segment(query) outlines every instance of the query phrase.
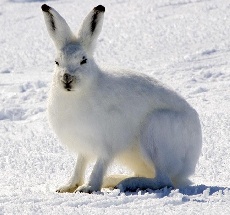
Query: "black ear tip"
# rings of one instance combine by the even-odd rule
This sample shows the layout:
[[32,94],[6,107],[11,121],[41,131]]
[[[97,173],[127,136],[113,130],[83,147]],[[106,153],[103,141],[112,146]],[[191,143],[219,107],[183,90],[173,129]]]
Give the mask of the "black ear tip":
[[49,11],[51,7],[45,4],[44,3],[41,7],[41,8],[44,12],[48,12]]
[[101,5],[98,5],[98,6],[93,9],[100,12],[105,12],[105,7]]

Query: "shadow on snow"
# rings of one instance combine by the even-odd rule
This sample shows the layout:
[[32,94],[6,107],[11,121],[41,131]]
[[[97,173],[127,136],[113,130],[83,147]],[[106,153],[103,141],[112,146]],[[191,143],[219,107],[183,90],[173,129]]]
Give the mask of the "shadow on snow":
[[[182,201],[190,201],[190,199],[189,197],[198,195],[203,194],[203,196],[204,198],[208,196],[210,196],[217,192],[224,196],[225,192],[226,191],[230,191],[230,188],[226,187],[212,186],[201,185],[198,185],[194,186],[188,186],[184,188],[176,189],[166,187],[158,190],[140,190],[136,192],[125,192],[125,195],[143,195],[147,193],[150,194],[155,194],[156,196],[156,198],[160,198],[173,196],[175,193],[182,194],[183,196]],[[202,202],[204,200],[193,199],[196,201],[198,201]],[[185,197],[187,196],[188,198]]]

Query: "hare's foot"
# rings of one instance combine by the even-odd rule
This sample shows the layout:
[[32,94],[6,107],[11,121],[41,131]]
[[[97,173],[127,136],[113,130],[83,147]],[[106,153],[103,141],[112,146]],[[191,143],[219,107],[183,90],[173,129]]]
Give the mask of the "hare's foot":
[[78,187],[78,185],[77,184],[73,185],[74,184],[67,184],[69,185],[65,185],[60,187],[56,190],[56,192],[61,193],[73,193]]
[[97,188],[86,184],[86,185],[79,186],[75,191],[76,192],[87,193],[91,194],[91,193],[99,191],[100,189]]
[[135,192],[138,190],[145,190],[149,189],[154,190],[163,189],[161,188],[168,187],[173,188],[173,183],[172,185],[171,181],[166,182],[162,181],[157,178],[152,179],[152,178],[137,177],[133,177],[124,180],[118,184],[115,188],[121,189],[119,190],[122,192],[127,192],[127,191],[131,192]]
[[87,184],[83,184],[83,185],[78,187],[76,190],[76,192],[92,193],[95,192],[100,191],[102,186],[103,180],[105,173],[110,161],[111,160],[107,159],[98,158],[95,164],[92,172],[90,176],[89,181]]
[[75,166],[74,170],[70,179],[67,183],[66,185],[62,186],[55,191],[61,193],[67,193],[65,192],[72,193],[79,187],[79,186],[83,184],[84,178],[84,174],[87,163],[86,159],[81,155],[79,153]]

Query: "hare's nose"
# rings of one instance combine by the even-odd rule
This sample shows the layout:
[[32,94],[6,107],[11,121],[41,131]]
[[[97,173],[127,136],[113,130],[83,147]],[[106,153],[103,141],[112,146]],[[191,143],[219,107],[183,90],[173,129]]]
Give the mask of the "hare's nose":
[[73,76],[67,73],[66,72],[63,76],[63,82],[67,84],[71,83],[73,80]]

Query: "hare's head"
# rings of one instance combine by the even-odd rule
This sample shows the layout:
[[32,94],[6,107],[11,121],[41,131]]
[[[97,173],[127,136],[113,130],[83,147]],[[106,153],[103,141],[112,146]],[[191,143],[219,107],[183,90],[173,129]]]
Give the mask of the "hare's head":
[[92,10],[86,17],[78,33],[74,34],[69,27],[65,20],[57,11],[45,4],[41,6],[44,15],[45,21],[49,34],[53,41],[57,50],[57,55],[55,60],[56,66],[56,76],[58,84],[64,89],[68,91],[74,90],[81,86],[83,86],[89,82],[94,76],[96,66],[92,57],[96,41],[101,30],[103,21],[103,17],[105,9],[103,6],[99,5]]

